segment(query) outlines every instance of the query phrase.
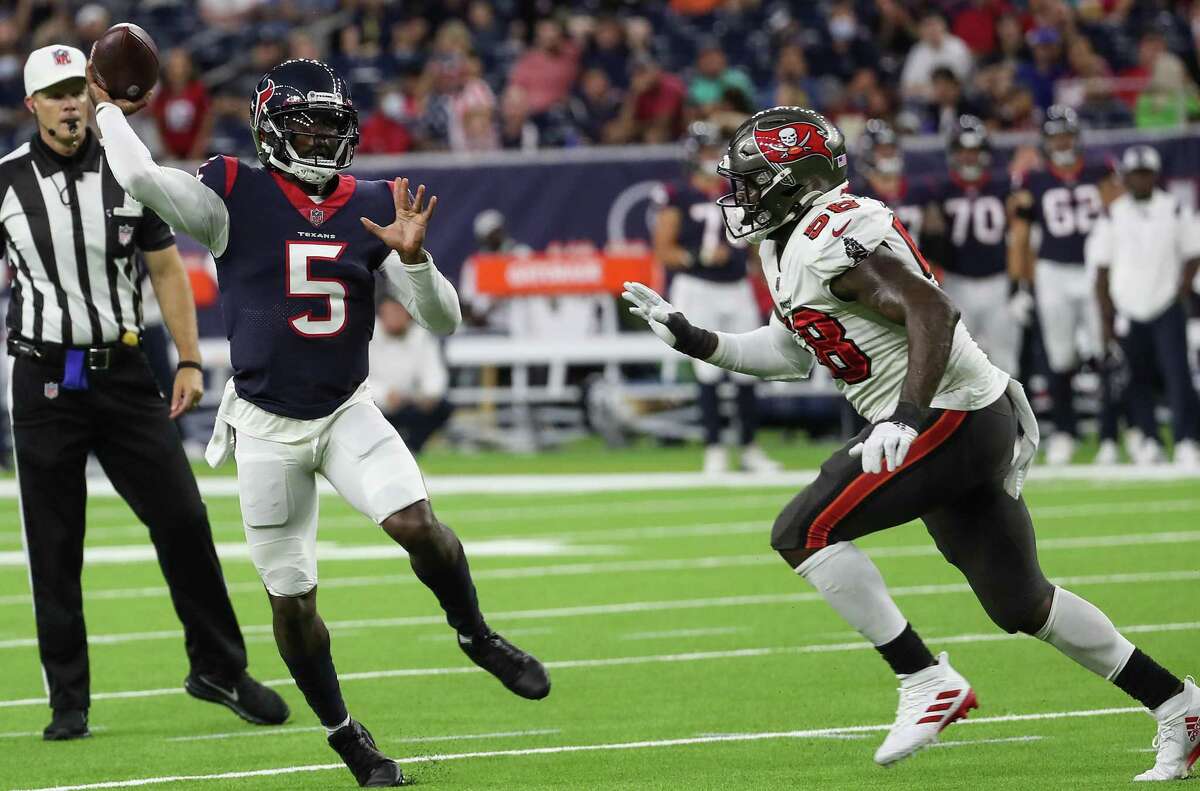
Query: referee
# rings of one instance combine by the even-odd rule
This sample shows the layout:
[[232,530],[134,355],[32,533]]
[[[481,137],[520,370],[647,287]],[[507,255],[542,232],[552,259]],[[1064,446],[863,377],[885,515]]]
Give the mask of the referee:
[[[25,545],[29,562],[40,657],[53,716],[43,738],[56,741],[87,736],[90,681],[81,589],[86,490],[85,467],[89,453],[95,454],[117,491],[147,526],[184,632],[190,671],[183,684],[190,695],[229,706],[243,719],[262,724],[281,724],[290,713],[282,698],[247,675],[244,643],[224,584],[204,506],[172,420],[196,404],[202,393],[195,310],[190,287],[169,226],[123,192],[110,171],[100,142],[87,126],[91,110],[85,88],[85,55],[71,46],[53,45],[33,51],[24,66],[25,103],[38,124],[32,139],[0,159],[0,245],[14,275],[7,346],[13,361],[10,402]],[[142,318],[135,260],[140,250],[180,358],[169,408],[155,385],[140,344]]]

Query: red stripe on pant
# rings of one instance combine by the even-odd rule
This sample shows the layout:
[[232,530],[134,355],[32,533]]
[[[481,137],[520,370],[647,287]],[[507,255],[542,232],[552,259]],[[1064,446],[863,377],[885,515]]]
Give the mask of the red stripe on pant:
[[884,471],[876,474],[860,473],[814,520],[809,530],[806,545],[806,549],[818,549],[827,546],[830,532],[872,493],[892,479],[896,474],[913,466],[943,443],[956,431],[966,418],[968,412],[955,410],[946,410],[927,430],[919,435],[913,443],[903,465],[895,471]]

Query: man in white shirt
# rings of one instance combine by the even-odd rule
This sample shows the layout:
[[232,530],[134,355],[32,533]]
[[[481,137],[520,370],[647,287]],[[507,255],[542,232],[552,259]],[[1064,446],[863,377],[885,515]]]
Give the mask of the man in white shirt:
[[937,11],[930,11],[921,20],[919,30],[920,41],[908,52],[900,77],[902,95],[908,100],[927,101],[932,98],[932,74],[937,67],[947,67],[965,84],[970,77],[974,64],[973,57],[967,45],[959,38],[948,32],[945,18]]
[[1200,403],[1191,376],[1187,354],[1185,301],[1200,264],[1200,228],[1191,212],[1174,196],[1156,185],[1162,166],[1156,149],[1140,144],[1124,151],[1121,164],[1126,193],[1110,204],[1107,217],[1095,226],[1087,246],[1088,264],[1096,273],[1096,290],[1103,318],[1102,327],[1107,341],[1117,335],[1131,371],[1130,398],[1134,422],[1146,439],[1134,458],[1146,464],[1162,457],[1154,414],[1154,385],[1161,377],[1172,413],[1176,465],[1200,467]]
[[414,322],[411,316],[400,302],[387,297],[378,306],[375,332],[370,345],[370,367],[369,382],[374,400],[387,419],[396,429],[414,455],[418,454],[430,437],[446,423],[454,409],[446,397],[449,377],[437,339],[427,330]]

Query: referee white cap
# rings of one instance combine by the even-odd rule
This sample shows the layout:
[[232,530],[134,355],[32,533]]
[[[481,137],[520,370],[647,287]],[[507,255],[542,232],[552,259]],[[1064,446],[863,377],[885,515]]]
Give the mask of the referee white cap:
[[1138,170],[1149,170],[1157,173],[1161,171],[1161,160],[1157,150],[1148,145],[1135,145],[1126,149],[1122,155],[1121,166],[1122,172],[1127,173]]
[[29,56],[24,67],[24,79],[26,96],[31,96],[37,91],[42,90],[66,80],[75,78],[86,79],[86,57],[82,51],[74,47],[61,44],[52,44],[33,51]]

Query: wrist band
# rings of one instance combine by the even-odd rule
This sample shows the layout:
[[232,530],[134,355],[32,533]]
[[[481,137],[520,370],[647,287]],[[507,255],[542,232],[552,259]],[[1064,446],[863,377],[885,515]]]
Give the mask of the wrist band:
[[190,360],[180,360],[177,364],[177,371],[187,368],[189,368],[201,371],[204,369],[199,362]]
[[918,431],[925,411],[911,402],[900,401],[897,405],[896,409],[888,420],[891,422],[902,423]]

